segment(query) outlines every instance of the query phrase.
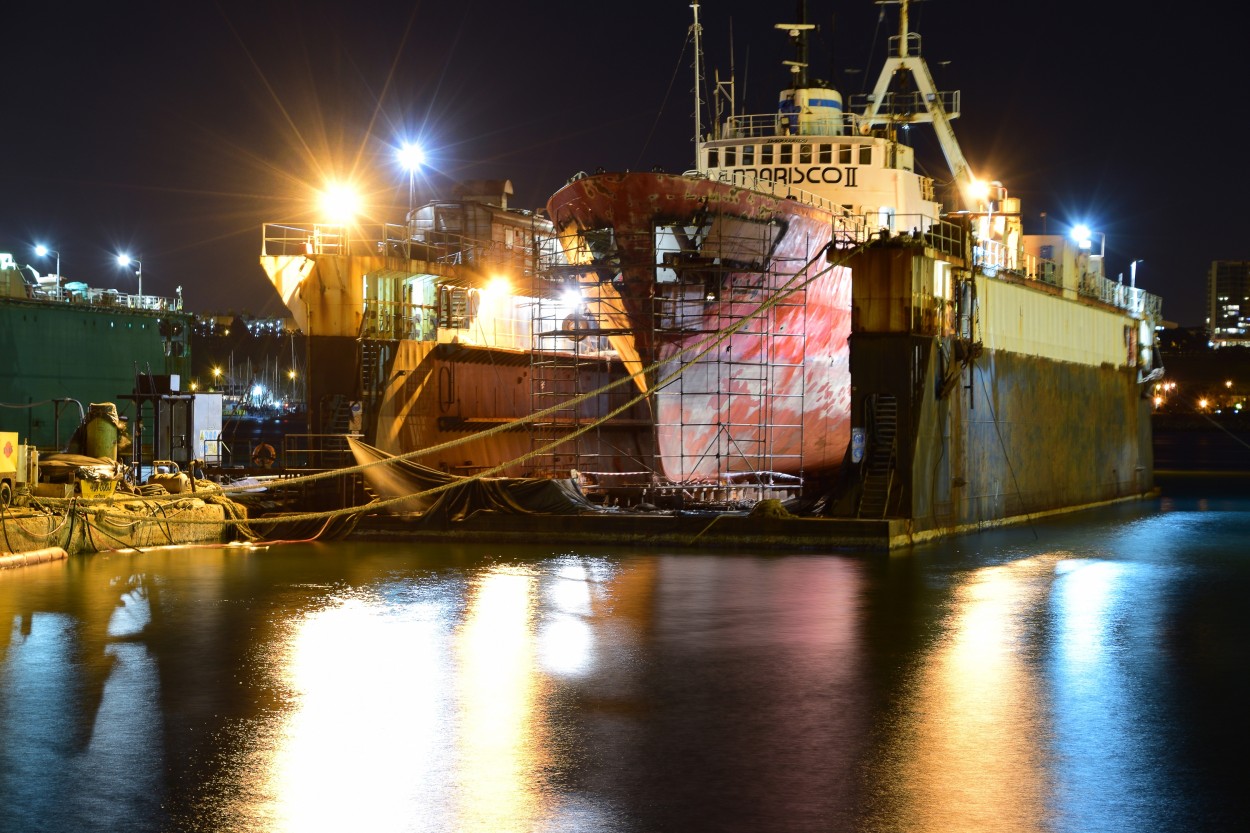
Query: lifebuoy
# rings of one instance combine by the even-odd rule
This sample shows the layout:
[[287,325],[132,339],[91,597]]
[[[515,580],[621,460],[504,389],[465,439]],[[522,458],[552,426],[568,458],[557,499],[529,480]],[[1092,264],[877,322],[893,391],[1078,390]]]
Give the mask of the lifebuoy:
[[589,319],[585,315],[575,312],[567,316],[563,321],[562,328],[565,333],[567,338],[572,341],[580,341],[584,339],[591,326]]
[[268,468],[272,466],[276,459],[276,453],[272,445],[266,443],[262,443],[254,449],[251,459],[252,463],[259,468]]

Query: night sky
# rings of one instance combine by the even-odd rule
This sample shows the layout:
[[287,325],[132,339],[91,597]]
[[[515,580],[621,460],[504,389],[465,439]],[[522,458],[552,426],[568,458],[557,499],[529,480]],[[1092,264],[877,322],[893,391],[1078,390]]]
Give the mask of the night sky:
[[[0,249],[49,273],[55,264],[31,251],[39,241],[59,251],[65,279],[133,290],[134,277],[115,263],[120,250],[142,259],[145,293],[171,296],[178,285],[193,312],[285,313],[258,262],[263,222],[314,222],[315,193],[330,179],[353,179],[368,193],[365,220],[400,223],[408,200],[408,176],[395,162],[395,148],[407,138],[421,141],[430,156],[417,201],[449,194],[448,182],[482,178],[512,179],[515,207],[537,208],[574,173],[598,168],[686,170],[693,165],[691,8],[688,0],[640,0],[619,4],[584,2],[290,2],[22,3],[6,10],[3,95],[6,116],[0,158]],[[989,0],[927,0],[914,4],[913,22],[940,90],[961,90],[964,115],[953,124],[976,175],[1002,181],[1023,203],[1027,233],[1060,230],[1080,220],[1105,233],[1110,277],[1139,257],[1138,285],[1163,297],[1165,318],[1188,327],[1203,324],[1207,267],[1215,259],[1250,260],[1243,140],[1246,106],[1242,4],[1191,3],[1194,12],[1161,19],[1139,4],[1057,0],[1043,4]],[[701,6],[707,72],[737,73],[739,112],[770,112],[787,77],[780,61],[792,58],[786,37],[772,26],[796,18],[798,3],[707,0]],[[811,45],[812,76],[830,79],[848,97],[875,81],[897,8],[878,26],[879,7],[869,0],[808,0],[808,20],[821,26]]]

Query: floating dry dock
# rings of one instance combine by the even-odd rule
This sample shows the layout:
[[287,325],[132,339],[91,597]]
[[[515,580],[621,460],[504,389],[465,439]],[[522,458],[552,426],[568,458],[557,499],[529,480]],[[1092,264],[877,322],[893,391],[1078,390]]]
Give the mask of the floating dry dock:
[[[710,550],[753,550],[838,553],[893,553],[914,545],[961,534],[1014,525],[1022,525],[1047,516],[1078,511],[1071,508],[991,520],[949,529],[918,529],[907,519],[858,519],[805,517],[789,514],[775,501],[763,501],[750,512],[601,512],[572,515],[509,515],[487,512],[456,520],[396,515],[369,515],[362,518],[347,536],[347,540],[460,543],[615,545]],[[1157,497],[1157,489],[1145,494],[1089,504],[1084,509]]]
[[[245,521],[238,505],[219,496],[214,499],[184,498],[160,501],[78,502],[62,511],[6,508],[0,522],[0,569],[113,550],[154,548],[163,546],[223,543],[254,535],[253,525],[305,523],[327,530],[337,519],[339,532],[321,537],[358,541],[395,542],[657,546],[702,550],[796,551],[838,553],[889,553],[943,537],[1029,522],[1073,509],[1034,513],[944,529],[918,529],[908,519],[855,519],[799,516],[787,512],[777,500],[763,500],[750,511],[650,511],[597,509],[563,514],[478,511],[454,517],[442,512],[394,514],[374,512],[367,506]],[[1086,505],[1082,509],[1156,497],[1156,491]]]

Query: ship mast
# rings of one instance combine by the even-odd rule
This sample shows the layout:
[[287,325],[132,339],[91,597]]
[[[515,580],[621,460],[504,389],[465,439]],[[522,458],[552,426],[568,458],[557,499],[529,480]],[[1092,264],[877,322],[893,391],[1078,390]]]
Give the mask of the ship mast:
[[775,24],[775,28],[788,33],[796,47],[796,60],[790,61],[783,61],[783,65],[789,67],[793,77],[791,84],[792,88],[796,90],[806,88],[808,84],[808,32],[816,28],[814,24],[807,23],[806,6],[805,0],[799,0],[797,11],[799,22],[794,24]]
[[701,48],[701,26],[699,22],[699,5],[698,0],[694,0],[691,6],[693,10],[693,23],[691,29],[693,35],[694,47],[694,126],[695,168],[699,168],[700,151],[702,139],[701,114],[702,55]]
[[[889,5],[896,4],[900,6],[900,31],[885,63],[861,119],[862,128],[866,130],[877,124],[885,124],[895,118],[932,123],[939,143],[955,182],[966,195],[974,179],[949,121],[958,116],[958,109],[948,112],[945,106],[942,94],[938,93],[926,63],[920,53],[920,37],[909,32],[909,0],[876,0],[877,5]],[[904,72],[909,74],[917,88],[926,111],[922,114],[907,109],[880,115],[881,107],[893,97],[888,91],[893,75]]]

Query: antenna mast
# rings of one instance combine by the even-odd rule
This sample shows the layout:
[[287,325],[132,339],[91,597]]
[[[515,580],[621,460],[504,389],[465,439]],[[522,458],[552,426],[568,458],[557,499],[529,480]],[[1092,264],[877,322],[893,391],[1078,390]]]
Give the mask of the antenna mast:
[[799,0],[797,7],[799,22],[790,24],[775,24],[775,28],[787,32],[796,50],[796,60],[782,62],[792,73],[791,85],[795,90],[808,87],[808,32],[816,28],[814,24],[807,23],[806,6],[805,0]]
[[695,168],[698,167],[702,133],[701,120],[701,95],[702,73],[701,28],[699,21],[699,2],[695,0],[691,5],[693,12],[693,23],[691,28],[694,42],[694,95],[695,99],[694,120]]

